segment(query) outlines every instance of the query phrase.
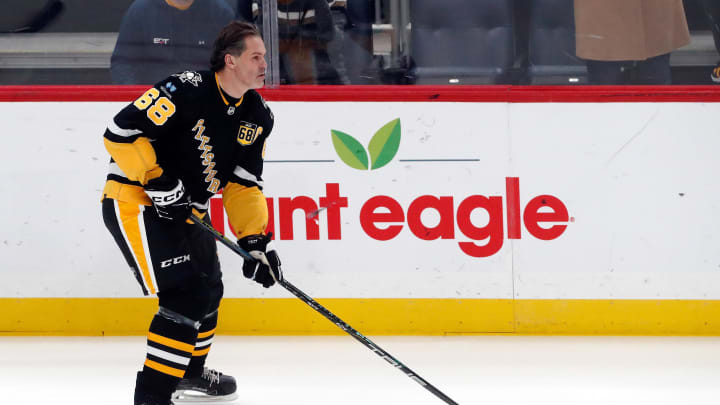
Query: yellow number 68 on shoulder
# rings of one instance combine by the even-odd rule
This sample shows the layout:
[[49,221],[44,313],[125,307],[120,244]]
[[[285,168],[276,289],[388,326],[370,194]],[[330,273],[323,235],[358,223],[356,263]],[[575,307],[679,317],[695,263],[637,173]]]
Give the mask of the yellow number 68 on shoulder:
[[171,116],[175,113],[176,109],[175,105],[166,97],[158,97],[160,94],[159,90],[155,88],[150,88],[142,95],[134,101],[133,105],[141,111],[147,109],[147,116],[155,125],[160,126],[164,125]]

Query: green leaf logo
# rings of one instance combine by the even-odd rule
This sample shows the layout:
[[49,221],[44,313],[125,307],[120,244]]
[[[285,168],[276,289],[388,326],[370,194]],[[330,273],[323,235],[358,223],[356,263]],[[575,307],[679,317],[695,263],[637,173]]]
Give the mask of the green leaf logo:
[[331,130],[333,145],[340,158],[350,167],[360,170],[368,170],[368,159],[367,154],[363,146],[358,141],[348,134],[335,130]]
[[344,163],[351,167],[359,170],[378,169],[388,164],[395,156],[399,148],[401,133],[401,128],[400,119],[398,118],[386,124],[377,131],[373,136],[368,147],[370,158],[371,166],[368,165],[368,154],[362,145],[354,138],[350,135],[337,130],[331,130],[333,145],[338,155]]
[[399,148],[401,133],[400,119],[398,118],[386,124],[375,133],[369,144],[369,151],[371,159],[371,169],[374,170],[382,167],[389,163],[395,156]]

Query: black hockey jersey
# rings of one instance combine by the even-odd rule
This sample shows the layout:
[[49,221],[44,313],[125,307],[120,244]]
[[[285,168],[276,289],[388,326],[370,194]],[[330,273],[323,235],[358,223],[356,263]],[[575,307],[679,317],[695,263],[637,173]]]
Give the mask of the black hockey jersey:
[[151,205],[141,188],[148,180],[164,174],[181,179],[195,206],[206,206],[210,198],[230,182],[245,186],[262,188],[263,157],[265,141],[272,131],[274,120],[272,113],[260,95],[254,90],[248,90],[240,100],[234,100],[222,91],[213,72],[207,71],[195,72],[186,71],[171,76],[161,81],[123,109],[114,117],[104,134],[106,147],[112,156],[104,196],[126,201],[138,198],[146,205]]

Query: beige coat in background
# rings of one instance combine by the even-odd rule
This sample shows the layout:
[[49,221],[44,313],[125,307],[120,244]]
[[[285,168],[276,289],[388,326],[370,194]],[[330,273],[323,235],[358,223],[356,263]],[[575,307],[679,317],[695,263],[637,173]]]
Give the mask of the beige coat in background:
[[574,0],[576,32],[576,52],[578,57],[585,59],[604,61],[643,60],[670,52],[689,43],[690,37],[682,0]]

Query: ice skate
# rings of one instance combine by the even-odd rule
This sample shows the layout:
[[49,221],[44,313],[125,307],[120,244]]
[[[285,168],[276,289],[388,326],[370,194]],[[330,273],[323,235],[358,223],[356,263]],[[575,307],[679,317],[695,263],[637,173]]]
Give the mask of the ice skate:
[[177,402],[224,402],[231,401],[237,398],[236,387],[236,381],[233,377],[205,367],[202,374],[198,377],[187,379],[182,379],[172,396],[172,399]]
[[140,382],[142,372],[138,372],[136,379],[136,387],[134,395],[134,405],[174,405],[169,398],[159,396],[155,394],[147,392],[141,387]]
[[136,391],[134,398],[134,405],[175,405],[169,399],[165,398],[161,398],[157,396],[139,392]]

